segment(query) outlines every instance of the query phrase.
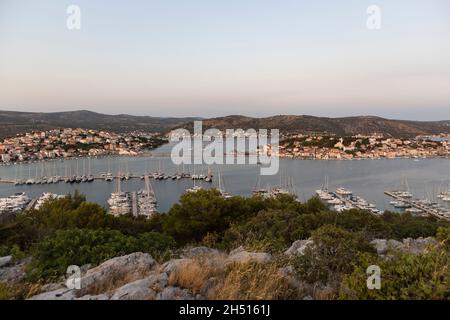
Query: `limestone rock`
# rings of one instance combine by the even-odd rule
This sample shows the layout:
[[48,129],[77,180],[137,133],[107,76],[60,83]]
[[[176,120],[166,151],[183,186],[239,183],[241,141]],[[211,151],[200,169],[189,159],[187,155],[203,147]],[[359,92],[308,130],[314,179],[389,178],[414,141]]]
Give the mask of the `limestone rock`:
[[111,298],[111,300],[151,300],[155,299],[156,295],[155,291],[149,287],[149,283],[148,279],[142,279],[127,284],[117,289]]
[[86,295],[76,299],[77,300],[108,300],[111,298],[107,295],[105,294],[102,294],[98,295]]
[[162,273],[158,274],[155,274],[143,279],[132,282],[125,285],[116,290],[112,296],[110,300],[152,300],[156,298],[157,292],[162,291],[166,287],[168,282],[168,278],[166,273]]
[[247,263],[251,262],[262,263],[267,263],[271,261],[272,257],[269,253],[259,252],[250,252],[243,250],[233,250],[225,261],[226,264],[233,263]]
[[218,279],[215,277],[211,277],[204,282],[200,290],[200,294],[203,296],[207,297],[210,296],[217,285],[218,283]]
[[183,257],[187,258],[204,257],[213,257],[220,254],[218,250],[206,247],[193,247],[195,248],[191,248],[184,250],[183,255]]
[[378,255],[384,255],[387,253],[388,249],[388,244],[386,239],[376,239],[372,241],[371,242],[371,243],[375,248],[377,252]]
[[438,241],[431,237],[425,238],[419,237],[421,238],[415,239],[408,238],[403,240],[403,242],[404,250],[411,253],[416,254],[418,254],[423,252],[430,246],[439,244],[438,243]]
[[194,300],[194,298],[192,294],[189,290],[185,289],[182,289],[178,287],[166,287],[162,292],[157,294],[156,300]]
[[437,245],[438,243],[434,238],[430,237],[426,238],[421,238],[415,239],[409,238],[405,239],[401,242],[396,240],[376,239],[371,242],[377,250],[378,255],[384,256],[384,255],[388,254],[389,250],[398,250],[404,252],[416,254],[422,253],[428,246],[433,245]]
[[0,268],[4,267],[8,265],[12,262],[12,256],[6,256],[4,257],[0,257]]
[[113,258],[92,269],[88,270],[85,275],[81,277],[81,285],[83,292],[88,292],[92,287],[101,286],[101,284],[106,283],[112,284],[116,281],[124,277],[134,280],[142,278],[152,270],[156,263],[154,259],[149,254],[138,252],[139,253],[134,253],[124,256]]
[[181,270],[184,266],[193,261],[191,260],[193,259],[183,258],[181,259],[173,259],[165,263],[162,267],[162,271],[166,273],[166,274],[170,276],[170,274],[177,271],[177,270]]
[[46,284],[41,287],[41,292],[50,292],[59,290],[64,289],[69,289],[63,284],[65,283],[49,283],[51,284]]
[[75,290],[71,290],[66,288],[61,288],[56,290],[39,294],[30,298],[29,300],[73,300],[77,299]]
[[298,240],[293,243],[290,248],[285,251],[285,254],[289,256],[299,255],[303,255],[306,248],[313,245],[314,244],[313,240],[309,239],[307,240]]
[[243,246],[239,246],[239,247],[231,251],[230,252],[229,254],[230,256],[236,254],[240,252],[246,251],[244,247]]
[[402,250],[404,247],[402,242],[395,240],[389,239],[391,240],[387,240],[388,251],[389,250]]
[[8,265],[1,268],[0,269],[0,282],[2,282],[10,284],[20,283],[25,277],[25,268],[28,263],[29,263],[30,259],[25,259],[18,263],[12,265]]
[[[130,282],[145,277],[154,267],[156,263],[154,259],[148,254],[138,252],[123,256],[114,258],[107,261],[92,269],[89,269],[81,278],[81,290],[69,290],[63,283],[47,285],[44,289],[51,290],[35,296],[30,300],[73,300],[77,299],[88,300],[100,300],[109,299],[108,295],[92,295],[92,291],[98,291],[92,289],[105,288],[109,289],[117,283],[124,281]],[[131,283],[128,289],[132,292],[131,287]]]

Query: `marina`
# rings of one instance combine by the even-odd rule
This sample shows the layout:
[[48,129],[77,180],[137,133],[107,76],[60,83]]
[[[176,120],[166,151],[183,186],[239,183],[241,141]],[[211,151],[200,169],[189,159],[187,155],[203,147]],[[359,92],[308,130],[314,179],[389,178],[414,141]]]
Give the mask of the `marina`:
[[319,198],[331,207],[338,212],[342,212],[346,210],[357,209],[364,210],[369,212],[375,215],[379,215],[383,213],[381,210],[377,209],[375,205],[371,203],[359,196],[354,195],[353,192],[342,187],[337,188],[335,192],[328,191],[328,187],[326,186],[321,189],[316,190],[316,193]]
[[399,190],[401,191],[385,191],[384,193],[388,196],[394,199],[390,204],[397,208],[401,208],[408,212],[412,214],[424,216],[432,216],[441,219],[450,220],[450,210],[444,207],[437,202],[426,199],[414,199],[412,193]]
[[135,217],[142,216],[149,218],[157,212],[157,202],[155,194],[148,175],[144,175],[145,188],[138,191],[121,191],[121,178],[120,176],[116,178],[117,182],[117,188],[115,192],[113,192],[107,202],[109,207],[109,213],[115,216],[126,215],[131,214]]
[[[316,190],[322,186],[325,175],[329,177],[329,190],[336,190],[341,187],[355,192],[360,197],[373,204],[381,211],[387,210],[403,212],[403,208],[395,208],[390,203],[393,199],[384,194],[384,190],[401,190],[406,188],[402,180],[407,176],[410,193],[419,198],[428,199],[450,209],[450,202],[445,201],[450,181],[450,159],[422,159],[418,162],[411,159],[392,159],[349,161],[324,161],[289,159],[281,159],[279,173],[272,176],[260,176],[261,165],[256,164],[214,165],[209,166],[212,177],[210,181],[195,179],[195,176],[208,176],[207,165],[174,165],[169,157],[162,156],[169,153],[171,145],[166,145],[153,152],[152,156],[120,157],[109,157],[86,159],[86,167],[82,159],[62,160],[5,166],[0,166],[0,178],[4,183],[0,183],[0,197],[5,197],[24,192],[31,198],[38,198],[45,192],[56,194],[67,194],[77,191],[86,196],[87,200],[108,208],[107,200],[116,189],[116,180],[120,175],[122,191],[137,192],[145,188],[144,178],[147,173],[158,201],[158,212],[167,212],[189,188],[202,189],[217,188],[226,190],[227,194],[249,197],[256,191],[258,185],[262,193],[272,190],[279,193],[288,192],[294,193],[301,202],[307,200],[316,194]],[[42,183],[14,185],[15,178],[23,180],[35,179],[37,169],[39,179],[44,166],[44,176],[52,177],[51,183]],[[89,182],[83,176],[93,175],[93,180]],[[71,181],[65,182],[65,173],[67,167],[67,174]]]

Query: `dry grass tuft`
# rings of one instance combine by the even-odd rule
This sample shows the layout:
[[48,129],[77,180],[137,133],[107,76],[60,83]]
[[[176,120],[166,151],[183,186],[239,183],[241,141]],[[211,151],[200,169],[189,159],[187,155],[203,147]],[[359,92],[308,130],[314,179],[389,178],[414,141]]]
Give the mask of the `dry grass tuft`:
[[141,279],[146,277],[150,272],[146,272],[141,274],[137,273],[121,272],[115,272],[107,279],[100,281],[95,282],[87,287],[82,289],[77,292],[77,296],[80,297],[87,294],[92,295],[97,295],[102,293],[111,292],[120,287],[131,282]]
[[0,282],[0,300],[21,300],[26,299],[40,293],[42,285],[38,283],[36,284],[25,283],[21,283],[11,286]]
[[207,259],[205,256],[188,261],[182,265],[182,267],[171,273],[168,280],[169,286],[177,286],[188,289],[195,294],[205,294],[207,280],[211,278],[216,277],[223,272],[222,263],[218,263],[217,259]]
[[235,264],[229,267],[225,275],[220,280],[212,295],[208,296],[209,299],[234,300],[260,300],[289,299],[297,299],[301,297],[299,290],[291,286],[287,279],[280,273],[276,263],[264,264],[250,263],[248,264]]

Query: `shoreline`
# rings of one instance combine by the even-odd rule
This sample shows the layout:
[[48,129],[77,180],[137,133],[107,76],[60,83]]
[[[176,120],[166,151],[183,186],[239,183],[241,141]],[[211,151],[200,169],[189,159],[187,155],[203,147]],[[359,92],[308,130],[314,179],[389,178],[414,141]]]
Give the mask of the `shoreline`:
[[[152,153],[150,152],[141,152],[134,155],[126,155],[112,154],[104,155],[88,156],[90,155],[84,156],[83,155],[68,157],[63,157],[47,159],[43,159],[28,161],[20,161],[10,162],[4,163],[6,162],[0,162],[0,167],[14,166],[19,165],[25,165],[43,163],[48,163],[57,161],[61,162],[65,161],[69,161],[83,159],[92,159],[115,158],[121,158],[121,157],[125,158],[127,157],[131,158],[142,157]],[[152,149],[153,151],[157,149]]]
[[419,157],[372,157],[374,158],[366,157],[362,158],[340,159],[335,158],[327,159],[314,158],[306,157],[284,156],[280,156],[280,159],[304,160],[323,161],[348,161],[375,160],[388,160],[409,159],[416,160],[421,161],[419,160],[436,159],[450,159],[450,155],[446,156],[441,156]]
[[[92,159],[115,158],[132,158],[145,157],[147,156],[151,158],[170,158],[166,156],[157,156],[151,154],[151,152],[144,152],[134,155],[121,155],[115,154],[95,156],[76,156],[72,157],[60,158],[38,160],[18,162],[7,162],[9,163],[0,162],[0,167],[4,167],[20,165],[25,165],[41,163],[48,163],[57,161],[61,162],[65,161],[69,161],[83,159]],[[279,156],[279,160],[283,160],[290,159],[288,160],[317,161],[353,161],[376,160],[392,160],[407,159],[421,161],[421,160],[442,159],[450,159],[450,155],[446,156],[441,156],[419,157],[394,157],[362,158],[340,159],[334,158],[326,159],[305,157],[285,156]]]

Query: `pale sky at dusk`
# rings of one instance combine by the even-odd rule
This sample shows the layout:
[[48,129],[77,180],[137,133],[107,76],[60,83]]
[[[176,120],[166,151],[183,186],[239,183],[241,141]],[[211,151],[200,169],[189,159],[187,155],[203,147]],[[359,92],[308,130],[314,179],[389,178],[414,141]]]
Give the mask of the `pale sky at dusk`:
[[[112,114],[121,113],[158,116],[219,116],[233,114],[260,116],[279,114],[308,114],[324,116],[375,115],[394,118],[424,120],[450,120],[450,0],[310,0],[139,0],[119,1],[95,0],[0,0],[0,110],[35,111],[61,111],[83,109]],[[366,8],[374,3],[382,9],[381,30],[368,30]],[[72,4],[81,7],[81,30],[66,29],[67,7]]]

